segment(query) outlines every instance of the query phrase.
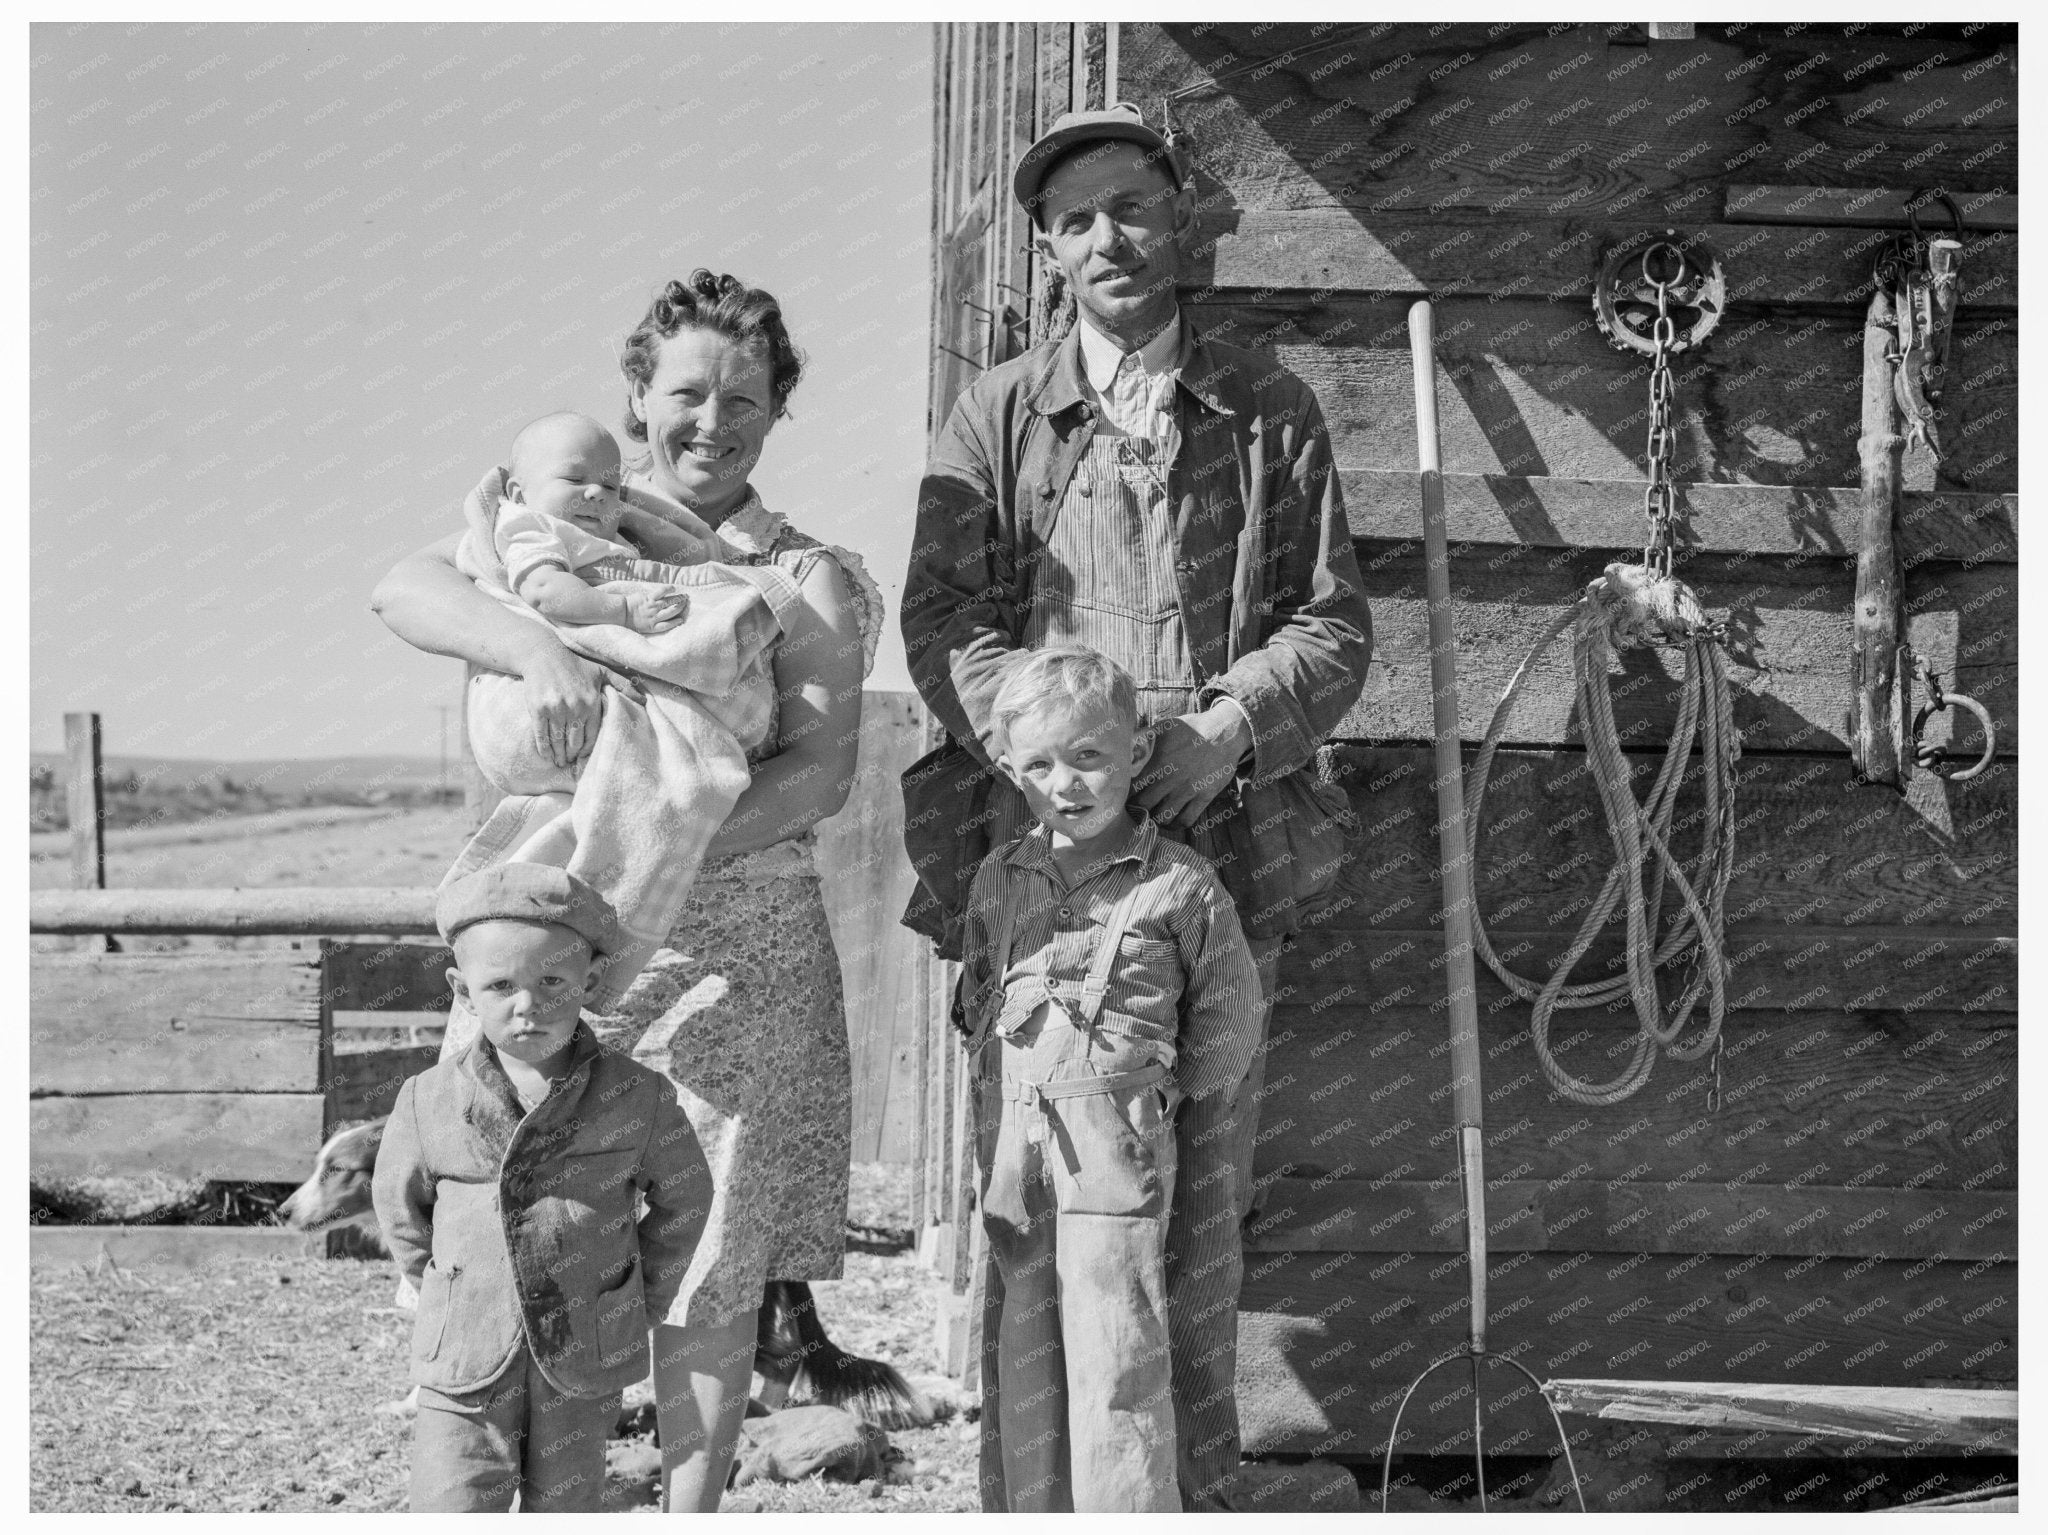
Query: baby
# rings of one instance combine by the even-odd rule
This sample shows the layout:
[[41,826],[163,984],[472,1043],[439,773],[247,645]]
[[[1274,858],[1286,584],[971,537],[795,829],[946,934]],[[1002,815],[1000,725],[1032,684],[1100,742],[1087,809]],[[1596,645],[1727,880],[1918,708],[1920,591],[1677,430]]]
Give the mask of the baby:
[[[621,455],[612,434],[590,417],[568,412],[541,417],[516,437],[493,537],[511,589],[534,610],[555,623],[621,625],[644,635],[662,634],[680,623],[687,598],[678,586],[612,576],[605,568],[650,557],[688,566],[709,560],[709,529],[702,539],[631,503],[628,498],[647,494],[623,488]],[[616,541],[621,527],[627,527],[641,548]]]
[[[622,483],[620,452],[609,432],[585,415],[562,413],[540,418],[518,433],[503,480],[495,471],[470,499],[457,565],[486,593],[532,622],[547,624],[569,649],[632,677],[640,696],[608,688],[596,737],[577,762],[563,767],[536,737],[521,679],[482,671],[470,677],[467,699],[468,744],[482,774],[506,796],[463,850],[448,880],[508,861],[564,866],[612,902],[626,936],[605,965],[593,1006],[608,1009],[669,934],[711,839],[751,780],[745,753],[762,743],[775,715],[772,657],[785,617],[801,599],[793,578],[774,565],[721,564],[719,536],[679,504]],[[450,1039],[466,1038],[474,1021],[458,1003]]]
[[420,1292],[410,1357],[419,1395],[410,1480],[411,1511],[506,1511],[517,1491],[522,1512],[597,1511],[605,1480],[604,1445],[623,1390],[646,1376],[650,1325],[665,1321],[703,1230],[713,1188],[703,1152],[666,1079],[600,1046],[578,1012],[594,983],[593,961],[617,943],[617,926],[603,897],[562,869],[512,863],[443,887],[436,920],[455,957],[448,979],[481,1019],[481,1039],[401,1085],[375,1165],[373,1199],[394,1260]]

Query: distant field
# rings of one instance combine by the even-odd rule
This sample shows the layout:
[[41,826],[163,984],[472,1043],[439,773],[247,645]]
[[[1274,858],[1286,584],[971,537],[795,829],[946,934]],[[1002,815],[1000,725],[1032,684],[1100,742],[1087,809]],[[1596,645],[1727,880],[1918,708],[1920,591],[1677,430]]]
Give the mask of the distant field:
[[[264,814],[316,806],[425,807],[441,802],[441,770],[438,758],[393,756],[241,761],[114,756],[103,759],[104,822],[110,829],[171,826],[223,816]],[[64,757],[55,753],[30,754],[30,833],[65,830]],[[450,762],[450,792],[460,797],[459,763]]]
[[[321,819],[308,811],[232,817],[185,825],[189,840],[165,841],[172,831],[112,831],[107,840],[106,879],[113,888],[171,888],[297,886],[428,886],[437,884],[466,841],[466,818],[461,805],[412,809],[394,806],[353,812],[345,819]],[[64,838],[32,839],[30,888],[60,888],[71,882]]]

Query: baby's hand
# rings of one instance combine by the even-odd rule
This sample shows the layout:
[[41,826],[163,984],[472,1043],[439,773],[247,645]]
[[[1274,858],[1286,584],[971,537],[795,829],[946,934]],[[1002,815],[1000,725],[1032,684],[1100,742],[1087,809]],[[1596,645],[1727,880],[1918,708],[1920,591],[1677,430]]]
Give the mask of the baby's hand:
[[644,635],[658,635],[675,627],[682,621],[687,603],[687,595],[682,589],[672,586],[644,586],[622,594],[627,616],[627,626]]

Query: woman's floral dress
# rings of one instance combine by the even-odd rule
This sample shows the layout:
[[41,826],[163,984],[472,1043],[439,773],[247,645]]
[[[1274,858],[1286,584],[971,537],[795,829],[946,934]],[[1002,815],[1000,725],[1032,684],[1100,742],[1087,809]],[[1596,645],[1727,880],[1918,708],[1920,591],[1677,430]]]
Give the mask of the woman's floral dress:
[[[832,1280],[842,1276],[851,1133],[851,1062],[839,967],[814,860],[815,834],[809,832],[760,852],[705,864],[665,949],[658,951],[612,1014],[591,1018],[601,1041],[659,1063],[666,1033],[666,1067],[710,1164],[714,1194],[708,1225],[668,1320],[673,1325],[713,1326],[757,1311],[767,1279]],[[871,668],[885,608],[858,555],[800,534],[752,494],[719,529],[726,564],[777,563],[801,583],[821,558],[838,561],[857,612],[867,666]],[[775,755],[773,728],[753,761]]]

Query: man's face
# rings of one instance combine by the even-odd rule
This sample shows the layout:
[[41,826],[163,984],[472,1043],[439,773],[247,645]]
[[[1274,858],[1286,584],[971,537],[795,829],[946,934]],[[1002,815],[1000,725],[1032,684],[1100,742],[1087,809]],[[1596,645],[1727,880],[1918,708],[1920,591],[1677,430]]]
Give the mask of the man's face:
[[1139,145],[1113,139],[1092,142],[1057,165],[1040,186],[1038,249],[1059,266],[1080,308],[1105,332],[1120,339],[1138,339],[1161,328],[1174,313],[1179,260],[1178,236],[1192,223],[1192,200],[1177,191],[1170,174]]

